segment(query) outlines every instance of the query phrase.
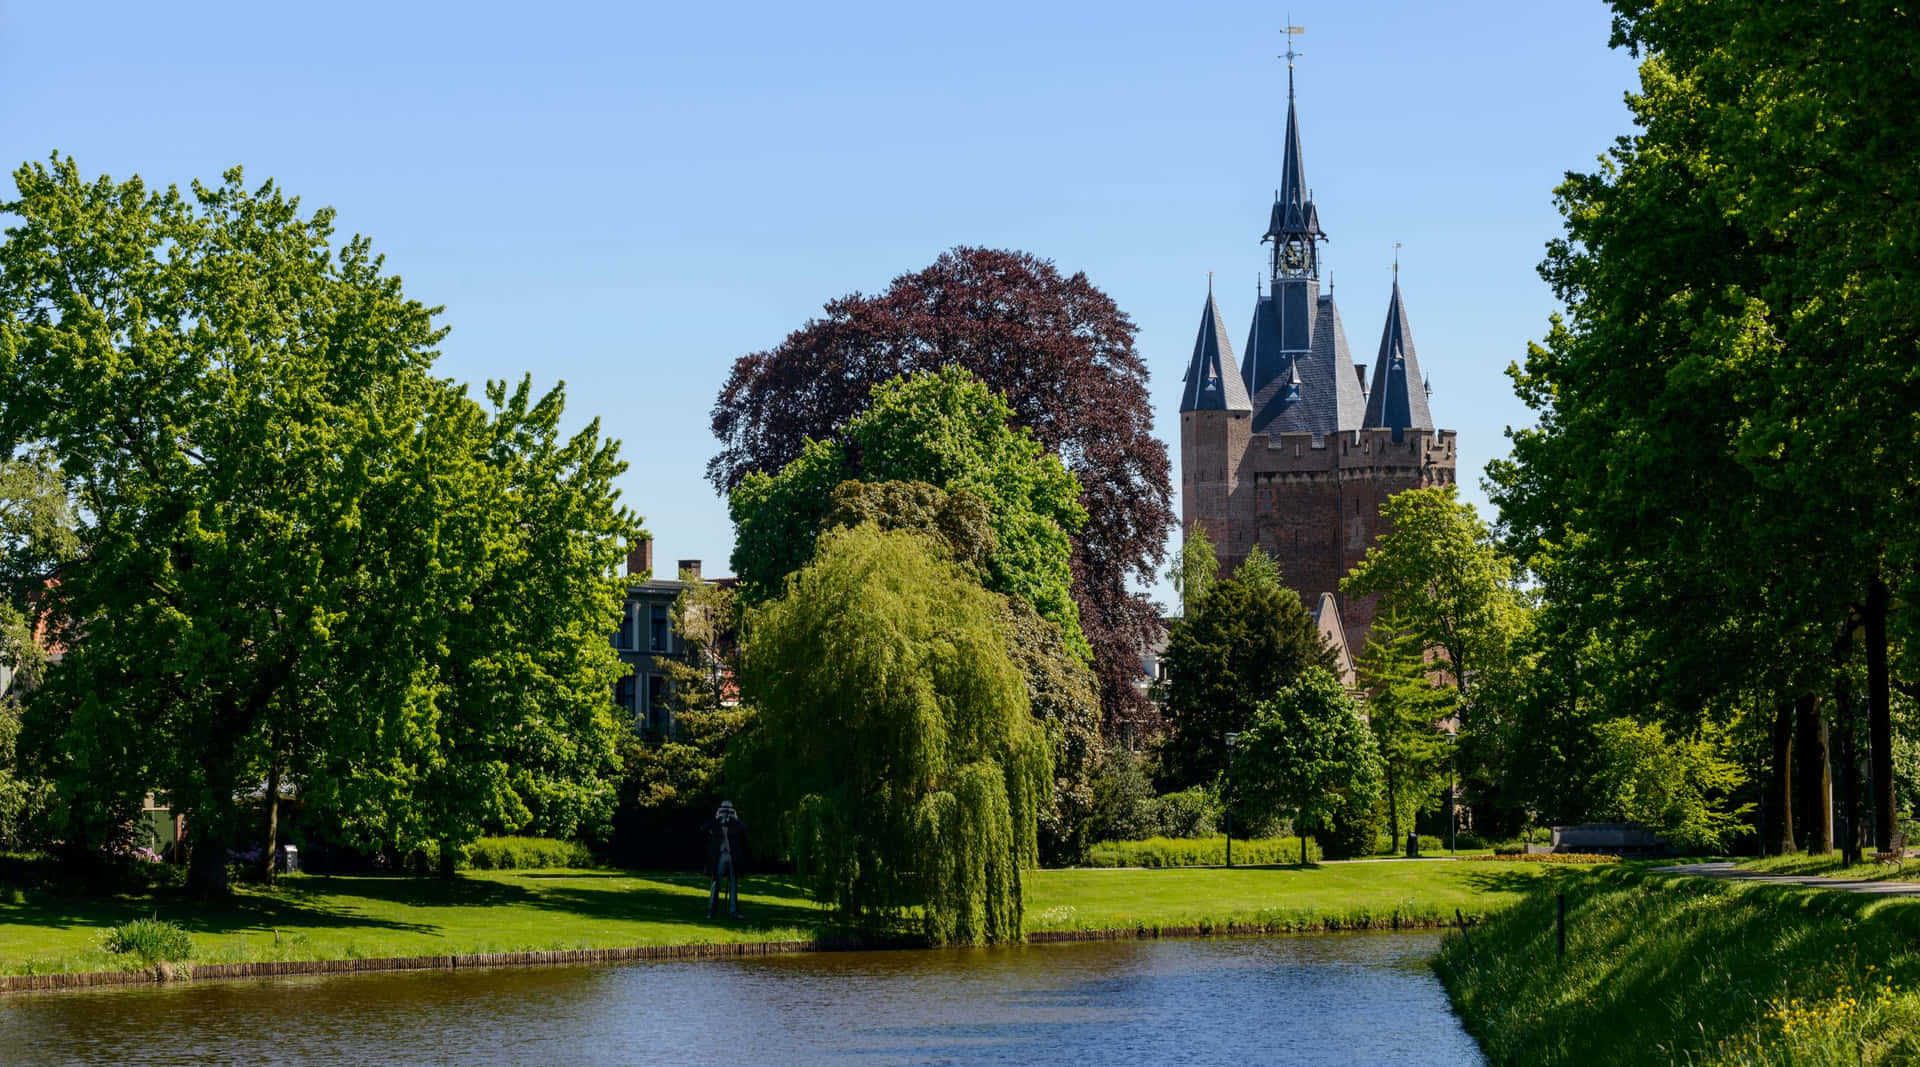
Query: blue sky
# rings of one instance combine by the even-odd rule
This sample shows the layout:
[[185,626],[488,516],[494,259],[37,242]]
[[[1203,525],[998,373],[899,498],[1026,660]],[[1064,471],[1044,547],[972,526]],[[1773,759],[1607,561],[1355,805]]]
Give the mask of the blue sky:
[[[656,559],[700,558],[720,573],[732,541],[723,503],[704,482],[708,410],[733,358],[774,344],[838,294],[874,290],[959,243],[1022,248],[1089,275],[1137,322],[1162,437],[1176,446],[1178,389],[1211,271],[1238,348],[1264,258],[1258,240],[1278,177],[1286,93],[1281,8],[1252,4],[372,4],[66,4],[0,0],[0,162],[72,153],[84,171],[184,185],[237,163],[338,214],[341,231],[369,234],[413,297],[447,308],[443,374],[473,382],[531,372],[542,385],[565,380],[576,420],[598,415],[632,464],[622,489],[656,536]],[[1297,71],[1306,169],[1331,241],[1325,253],[1355,356],[1370,361],[1384,320],[1394,242],[1420,360],[1433,377],[1435,419],[1460,432],[1461,482],[1476,501],[1481,466],[1505,451],[1504,428],[1528,421],[1502,372],[1543,331],[1554,300],[1533,270],[1558,225],[1550,190],[1629,129],[1621,94],[1635,82],[1631,58],[1606,48],[1609,11],[1592,0],[1487,3],[1353,2],[1292,10],[1306,30]]]

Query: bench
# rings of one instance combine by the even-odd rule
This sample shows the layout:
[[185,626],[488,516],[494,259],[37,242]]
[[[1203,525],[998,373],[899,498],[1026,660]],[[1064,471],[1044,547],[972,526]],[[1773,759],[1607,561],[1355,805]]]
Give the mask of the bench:
[[1905,853],[1907,845],[1907,835],[1903,832],[1891,835],[1889,849],[1885,851],[1876,851],[1873,855],[1874,861],[1878,864],[1888,864],[1895,865],[1898,873],[1903,873]]

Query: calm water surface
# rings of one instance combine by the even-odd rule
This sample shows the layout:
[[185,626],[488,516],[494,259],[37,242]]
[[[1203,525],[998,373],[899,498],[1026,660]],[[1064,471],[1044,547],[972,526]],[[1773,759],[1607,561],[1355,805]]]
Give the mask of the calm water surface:
[[1438,943],[1431,934],[1048,945],[986,950],[815,954],[751,959],[272,980],[65,993],[0,999],[0,1063],[560,1063],[741,1062],[757,1067],[791,1063],[1068,1063],[1477,1064],[1482,1061],[1425,964]]

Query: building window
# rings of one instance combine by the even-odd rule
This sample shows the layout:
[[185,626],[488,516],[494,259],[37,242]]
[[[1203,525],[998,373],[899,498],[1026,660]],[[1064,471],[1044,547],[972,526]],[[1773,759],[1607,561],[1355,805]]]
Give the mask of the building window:
[[620,623],[612,637],[613,648],[622,651],[632,651],[636,649],[636,624],[633,604],[629,603],[622,606],[622,614]]
[[657,652],[669,652],[670,631],[667,606],[655,604],[650,607],[650,650]]
[[646,720],[651,728],[663,731],[669,728],[664,707],[665,687],[665,680],[662,676],[649,674],[646,679]]
[[630,674],[619,679],[615,687],[614,699],[616,707],[624,711],[631,716],[635,713],[636,679]]

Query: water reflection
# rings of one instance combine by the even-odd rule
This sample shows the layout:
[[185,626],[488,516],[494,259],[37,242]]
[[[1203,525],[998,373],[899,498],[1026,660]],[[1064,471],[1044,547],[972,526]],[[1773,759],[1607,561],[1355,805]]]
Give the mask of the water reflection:
[[1247,940],[1088,943],[991,950],[820,954],[735,960],[230,982],[19,997],[0,1002],[0,1062],[640,1063],[657,1062],[1053,1063],[1084,1062],[1475,1064],[1481,1060],[1424,963],[1437,942],[1433,935],[1347,935]]

